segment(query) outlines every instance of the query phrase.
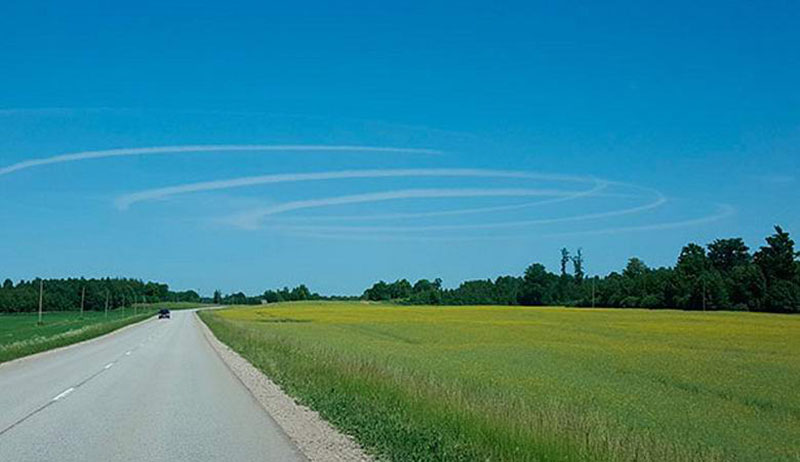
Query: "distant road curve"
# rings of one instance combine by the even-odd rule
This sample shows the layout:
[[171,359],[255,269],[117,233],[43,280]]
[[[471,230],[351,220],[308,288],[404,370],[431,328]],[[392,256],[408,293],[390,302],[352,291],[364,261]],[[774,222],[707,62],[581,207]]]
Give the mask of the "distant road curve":
[[174,311],[172,320],[151,320],[107,336],[69,348],[0,365],[0,461],[52,461],[301,461],[306,459],[222,361],[204,337],[194,311]]

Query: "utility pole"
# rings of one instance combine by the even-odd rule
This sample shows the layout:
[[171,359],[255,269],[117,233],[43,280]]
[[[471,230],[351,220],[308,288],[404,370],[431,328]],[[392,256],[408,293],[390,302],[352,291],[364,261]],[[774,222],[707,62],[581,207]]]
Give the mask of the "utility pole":
[[40,279],[40,291],[39,296],[38,317],[38,324],[42,325],[42,319],[43,297],[43,281],[44,280]]
[[703,277],[702,296],[702,303],[703,311],[706,311],[706,281],[705,277]]
[[84,314],[85,296],[85,285],[82,289],[81,307],[80,314],[81,319],[82,319]]
[[108,316],[109,300],[109,293],[110,292],[106,291],[105,308],[105,316],[106,320]]

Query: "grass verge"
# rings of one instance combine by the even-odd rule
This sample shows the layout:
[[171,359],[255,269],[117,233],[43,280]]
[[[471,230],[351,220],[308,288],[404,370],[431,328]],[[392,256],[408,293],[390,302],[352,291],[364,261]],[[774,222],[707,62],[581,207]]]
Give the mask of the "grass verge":
[[0,363],[48,350],[76,343],[106,334],[123,327],[146,319],[155,313],[153,309],[149,309],[136,315],[122,313],[118,310],[109,313],[108,319],[101,313],[91,312],[85,313],[82,319],[77,312],[45,313],[43,325],[37,324],[37,314],[26,314],[0,315]]

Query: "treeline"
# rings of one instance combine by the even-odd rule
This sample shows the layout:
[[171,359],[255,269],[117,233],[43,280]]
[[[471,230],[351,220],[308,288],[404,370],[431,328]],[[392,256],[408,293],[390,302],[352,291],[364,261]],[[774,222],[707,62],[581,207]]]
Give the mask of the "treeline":
[[586,277],[584,270],[584,257],[580,249],[573,255],[566,249],[561,250],[560,274],[551,273],[542,265],[537,263],[528,267],[522,276],[502,276],[495,279],[466,281],[454,289],[443,289],[441,279],[416,281],[413,285],[404,279],[389,283],[380,281],[364,292],[362,298],[374,301],[393,301],[410,304],[468,305],[474,304],[591,306],[629,308],[676,308],[690,310],[731,310],[800,313],[800,263],[789,233],[776,225],[775,233],[766,238],[766,244],[753,253],[741,238],[717,239],[704,247],[694,243],[684,246],[673,267],[650,268],[639,258],[631,258],[622,272],[613,272],[604,277]]
[[303,284],[291,289],[287,287],[275,290],[266,290],[261,296],[248,296],[241,292],[232,294],[224,295],[218,290],[214,292],[211,302],[224,305],[256,305],[266,303],[272,303],[292,301],[340,300],[352,300],[359,299],[359,297],[335,296],[324,296],[309,290],[307,286]]
[[[573,255],[566,249],[561,250],[560,273],[551,273],[540,263],[531,264],[521,276],[503,276],[493,279],[467,281],[452,289],[443,288],[441,279],[422,279],[413,284],[404,278],[390,283],[380,281],[365,291],[361,297],[325,296],[310,291],[305,285],[266,291],[259,296],[249,296],[241,292],[225,295],[216,290],[211,298],[201,298],[196,291],[173,292],[166,284],[130,279],[52,279],[43,281],[43,306],[46,311],[79,310],[83,296],[85,310],[113,309],[137,303],[153,303],[170,301],[235,305],[251,305],[289,301],[324,300],[352,300],[391,301],[408,304],[459,305],[550,305],[634,308],[675,308],[691,310],[731,310],[800,313],[800,263],[790,234],[777,225],[775,231],[757,251],[752,252],[741,238],[717,239],[704,247],[692,242],[683,247],[673,267],[650,268],[639,258],[631,258],[622,272],[613,272],[603,277],[586,277],[584,257],[580,249]],[[0,312],[24,312],[38,309],[40,280],[14,282],[7,279],[0,288]]]
[[82,298],[85,310],[104,310],[107,303],[109,310],[138,303],[153,303],[171,301],[191,302],[196,303],[202,299],[195,291],[174,292],[169,290],[169,285],[153,282],[144,282],[140,280],[120,278],[106,278],[104,279],[55,279],[20,281],[16,284],[7,278],[0,288],[0,312],[11,313],[37,311],[39,306],[40,282],[43,289],[42,293],[43,309],[47,311],[59,311],[80,310]]

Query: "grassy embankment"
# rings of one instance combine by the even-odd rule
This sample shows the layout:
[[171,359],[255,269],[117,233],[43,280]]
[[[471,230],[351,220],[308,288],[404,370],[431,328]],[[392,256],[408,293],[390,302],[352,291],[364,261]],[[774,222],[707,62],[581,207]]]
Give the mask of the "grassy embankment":
[[43,315],[43,325],[38,325],[38,315],[34,313],[12,314],[0,314],[0,363],[39,352],[75,343],[103,335],[130,324],[146,319],[154,314],[155,310],[151,308],[141,309],[135,316],[132,308],[110,311],[107,318],[103,312],[85,312],[82,318],[79,312],[72,311],[58,312],[48,312]]
[[501,307],[406,307],[342,303],[302,303],[202,312],[201,316],[219,338],[255,364],[300,401],[319,411],[324,417],[374,452],[394,460],[654,460],[800,460],[800,317],[744,313]]

